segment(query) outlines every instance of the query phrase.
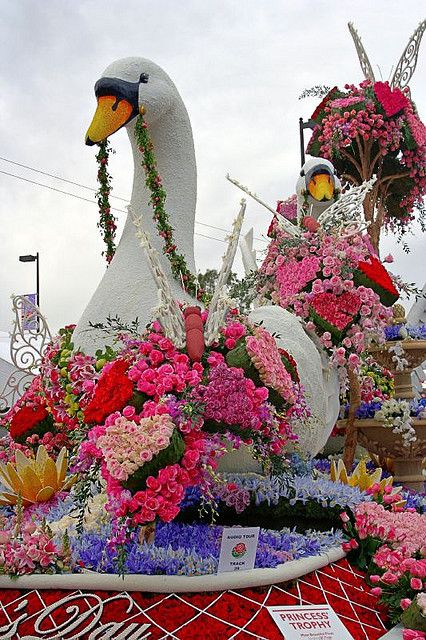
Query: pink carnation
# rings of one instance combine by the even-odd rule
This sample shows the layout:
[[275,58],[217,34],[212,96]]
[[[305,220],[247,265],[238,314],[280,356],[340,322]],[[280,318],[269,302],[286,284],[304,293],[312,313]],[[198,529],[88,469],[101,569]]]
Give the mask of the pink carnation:
[[246,337],[246,350],[252,362],[258,371],[262,382],[268,387],[272,388],[278,392],[285,400],[291,404],[295,402],[297,395],[297,391],[294,383],[289,373],[286,369],[282,361],[275,341],[271,334],[261,327],[257,327],[254,331],[254,335]]

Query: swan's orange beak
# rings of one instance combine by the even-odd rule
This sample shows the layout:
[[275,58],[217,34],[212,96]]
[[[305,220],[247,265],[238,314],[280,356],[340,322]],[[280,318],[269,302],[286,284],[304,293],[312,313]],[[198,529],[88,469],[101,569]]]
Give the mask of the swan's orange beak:
[[119,99],[112,95],[110,96],[100,96],[98,99],[98,105],[95,114],[87,132],[85,140],[87,145],[93,145],[101,142],[125,125],[134,116],[134,108],[126,99]]
[[308,190],[310,194],[315,200],[320,201],[327,201],[333,199],[334,189],[334,182],[331,176],[327,173],[321,173],[313,176],[309,182],[308,186]]

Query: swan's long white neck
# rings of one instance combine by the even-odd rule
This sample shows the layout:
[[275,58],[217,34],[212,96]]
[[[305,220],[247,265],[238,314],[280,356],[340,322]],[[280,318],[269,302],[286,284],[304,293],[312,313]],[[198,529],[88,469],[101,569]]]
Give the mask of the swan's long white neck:
[[[152,310],[157,304],[157,289],[144,253],[135,235],[135,228],[128,214],[122,236],[113,259],[82,316],[73,334],[74,347],[91,354],[113,341],[104,331],[90,328],[89,323],[105,323],[107,317],[118,316],[121,322],[130,323],[138,316],[142,328],[151,320]],[[184,255],[189,269],[195,274],[193,239],[196,198],[196,164],[191,127],[184,104],[180,99],[158,120],[149,125],[149,131],[153,144],[159,172],[167,194],[166,207],[173,230],[178,252]],[[150,235],[152,244],[158,251],[162,265],[170,281],[174,296],[179,300],[190,300],[179,283],[172,277],[169,260],[163,255],[163,240],[159,237],[152,215],[153,211],[149,202],[150,194],[145,185],[145,175],[142,165],[142,155],[137,146],[134,134],[135,121],[131,121],[127,128],[132,147],[134,160],[134,178],[131,205],[135,213],[143,215],[143,227]]]

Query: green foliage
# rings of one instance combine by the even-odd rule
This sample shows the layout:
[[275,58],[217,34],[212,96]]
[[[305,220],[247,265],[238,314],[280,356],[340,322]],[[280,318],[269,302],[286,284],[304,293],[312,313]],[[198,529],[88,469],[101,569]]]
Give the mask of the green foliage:
[[299,96],[298,99],[300,100],[312,97],[321,98],[327,95],[330,91],[330,87],[325,85],[315,85],[315,86],[304,90]]
[[[317,501],[310,499],[303,503],[297,502],[293,505],[291,499],[281,497],[277,504],[270,504],[266,501],[256,505],[254,497],[243,513],[237,514],[233,508],[227,506],[222,500],[216,506],[216,514],[215,523],[227,526],[258,526],[261,521],[270,529],[280,530],[285,527],[290,527],[301,533],[309,529],[322,530],[326,531],[333,527],[339,527],[341,523],[339,516],[342,507],[324,507]],[[184,509],[176,520],[190,522],[199,520],[200,516],[199,504]],[[204,522],[210,522],[210,511],[205,511],[200,518]]]
[[153,144],[150,137],[147,126],[142,115],[139,115],[136,121],[135,132],[136,141],[139,149],[143,156],[142,165],[145,172],[145,183],[151,194],[150,203],[154,211],[153,216],[159,236],[163,239],[163,252],[169,261],[173,276],[184,288],[191,295],[204,302],[204,293],[200,288],[196,278],[189,269],[183,254],[178,253],[173,234],[174,230],[169,221],[169,216],[165,208],[166,194],[159,174],[155,157]]
[[121,333],[125,333],[136,337],[140,337],[141,330],[139,318],[137,317],[132,322],[128,323],[122,322],[118,315],[113,316],[108,316],[104,322],[93,323],[89,320],[89,329],[97,329],[102,331],[109,335],[114,334],[118,335]]
[[108,165],[109,155],[112,151],[108,140],[105,140],[99,144],[99,150],[96,158],[98,165],[98,170],[97,179],[99,184],[99,188],[96,194],[99,210],[100,217],[98,225],[102,232],[106,248],[102,253],[106,258],[107,262],[110,263],[115,253],[115,244],[116,220],[111,211],[111,206],[109,202],[110,193],[112,189],[111,184],[111,177],[108,171]]
[[[253,305],[253,300],[256,294],[254,283],[254,278],[249,276],[240,280],[233,271],[229,276],[227,284],[228,290],[228,295],[237,302],[238,310],[244,315],[248,314]],[[217,283],[219,272],[215,269],[208,269],[203,273],[198,273],[198,280],[201,287],[205,292],[207,300],[210,300],[214,293]]]
[[77,520],[76,527],[77,533],[82,534],[84,527],[84,516],[88,501],[93,495],[101,490],[100,477],[100,463],[96,460],[85,473],[80,475],[79,479],[75,486],[73,491],[75,504],[77,511]]

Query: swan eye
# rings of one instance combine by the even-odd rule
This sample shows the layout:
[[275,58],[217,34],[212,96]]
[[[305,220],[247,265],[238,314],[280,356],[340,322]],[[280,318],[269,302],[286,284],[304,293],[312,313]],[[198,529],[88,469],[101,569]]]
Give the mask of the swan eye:
[[143,73],[140,75],[140,79],[139,82],[142,83],[148,83],[149,78],[149,74],[145,73]]
[[303,169],[300,171],[300,175],[301,177],[305,176],[305,173]]

